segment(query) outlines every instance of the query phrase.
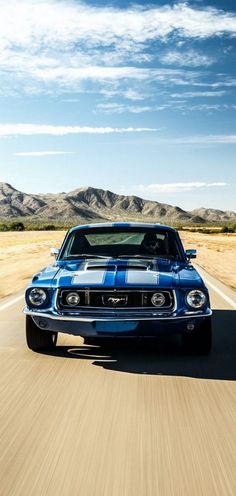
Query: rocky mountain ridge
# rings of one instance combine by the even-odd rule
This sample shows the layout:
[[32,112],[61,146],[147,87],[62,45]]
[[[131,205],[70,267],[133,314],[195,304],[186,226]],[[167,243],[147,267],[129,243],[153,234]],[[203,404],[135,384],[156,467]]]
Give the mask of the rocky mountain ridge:
[[110,191],[91,187],[79,188],[67,193],[50,194],[30,194],[19,191],[7,183],[0,183],[0,219],[21,217],[38,219],[43,221],[50,220],[59,220],[66,221],[71,220],[79,222],[107,221],[126,220],[165,222],[184,222],[196,224],[197,223],[231,221],[236,222],[236,212],[226,212],[219,210],[199,208],[189,212],[182,209],[180,207],[154,201],[144,199],[133,195],[129,196],[116,194]]

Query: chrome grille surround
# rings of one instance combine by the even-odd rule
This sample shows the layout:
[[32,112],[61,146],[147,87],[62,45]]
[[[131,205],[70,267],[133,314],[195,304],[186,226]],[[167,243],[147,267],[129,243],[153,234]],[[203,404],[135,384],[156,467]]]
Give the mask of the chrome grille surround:
[[[86,288],[82,289],[73,287],[73,292],[78,292],[81,299],[80,304],[74,307],[65,304],[65,299],[67,294],[72,291],[72,289],[67,288],[59,289],[57,290],[56,301],[56,308],[60,311],[72,313],[84,313],[88,314],[91,310],[106,313],[121,312],[126,314],[128,312],[145,312],[151,310],[158,313],[175,311],[176,307],[176,296],[174,290],[158,289],[155,290],[151,289],[135,288],[131,290],[122,289],[100,289]],[[167,304],[160,307],[156,307],[151,304],[151,297],[156,292],[164,294]],[[118,301],[114,306],[106,303],[109,298],[121,300],[120,305]]]

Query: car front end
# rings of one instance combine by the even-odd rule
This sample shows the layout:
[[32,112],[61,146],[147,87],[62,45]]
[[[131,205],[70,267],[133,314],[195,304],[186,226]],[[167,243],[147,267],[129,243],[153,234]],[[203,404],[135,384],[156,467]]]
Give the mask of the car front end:
[[[185,343],[195,338],[188,337],[200,334],[202,329],[209,328],[211,313],[208,291],[197,271],[188,260],[176,231],[155,225],[118,225],[80,228],[80,232],[93,249],[88,253],[73,253],[73,243],[77,249],[82,238],[78,239],[78,230],[69,233],[54,265],[34,277],[31,284],[26,291],[26,303],[25,312],[40,332],[57,334],[59,332],[85,337],[117,337],[152,338],[162,333],[181,334]],[[160,233],[163,251],[160,255],[136,253],[139,240],[151,228]],[[164,236],[169,237],[169,244],[175,242],[173,254],[168,253],[167,244],[164,248]],[[111,243],[112,248],[107,255],[107,240],[116,232],[116,242]],[[102,242],[95,244],[97,232],[103,233]],[[96,251],[93,255],[95,245]]]

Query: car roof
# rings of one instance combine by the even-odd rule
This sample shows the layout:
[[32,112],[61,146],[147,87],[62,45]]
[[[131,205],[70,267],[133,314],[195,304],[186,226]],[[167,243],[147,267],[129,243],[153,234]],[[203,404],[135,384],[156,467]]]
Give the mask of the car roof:
[[176,232],[177,231],[173,228],[169,226],[157,223],[147,223],[131,222],[133,223],[125,222],[116,222],[114,223],[98,223],[83,225],[79,225],[72,228],[71,228],[69,232],[71,232],[83,229],[89,229],[96,228],[94,229],[107,228],[133,228],[131,227],[140,228],[145,228],[154,229],[159,228],[167,230]]

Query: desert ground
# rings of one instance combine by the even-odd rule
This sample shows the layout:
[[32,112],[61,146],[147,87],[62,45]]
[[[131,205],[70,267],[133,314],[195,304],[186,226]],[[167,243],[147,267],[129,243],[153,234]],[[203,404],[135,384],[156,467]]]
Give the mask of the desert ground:
[[182,231],[180,234],[185,249],[192,248],[197,248],[197,256],[196,263],[203,268],[213,276],[232,288],[236,290],[236,234],[205,234],[194,232],[188,232]]
[[59,247],[62,242],[65,235],[64,231],[26,231],[22,232],[0,232],[0,298],[11,295],[24,288],[34,273],[55,260],[50,255],[50,247]]
[[[25,288],[32,275],[42,268],[54,260],[50,255],[50,248],[54,246],[59,247],[65,235],[64,231],[27,231],[23,232],[0,232],[0,298],[3,298]],[[198,251],[197,264],[202,267],[211,274],[218,279],[236,290],[236,234],[204,234],[181,231],[180,234],[185,248],[196,248]]]

